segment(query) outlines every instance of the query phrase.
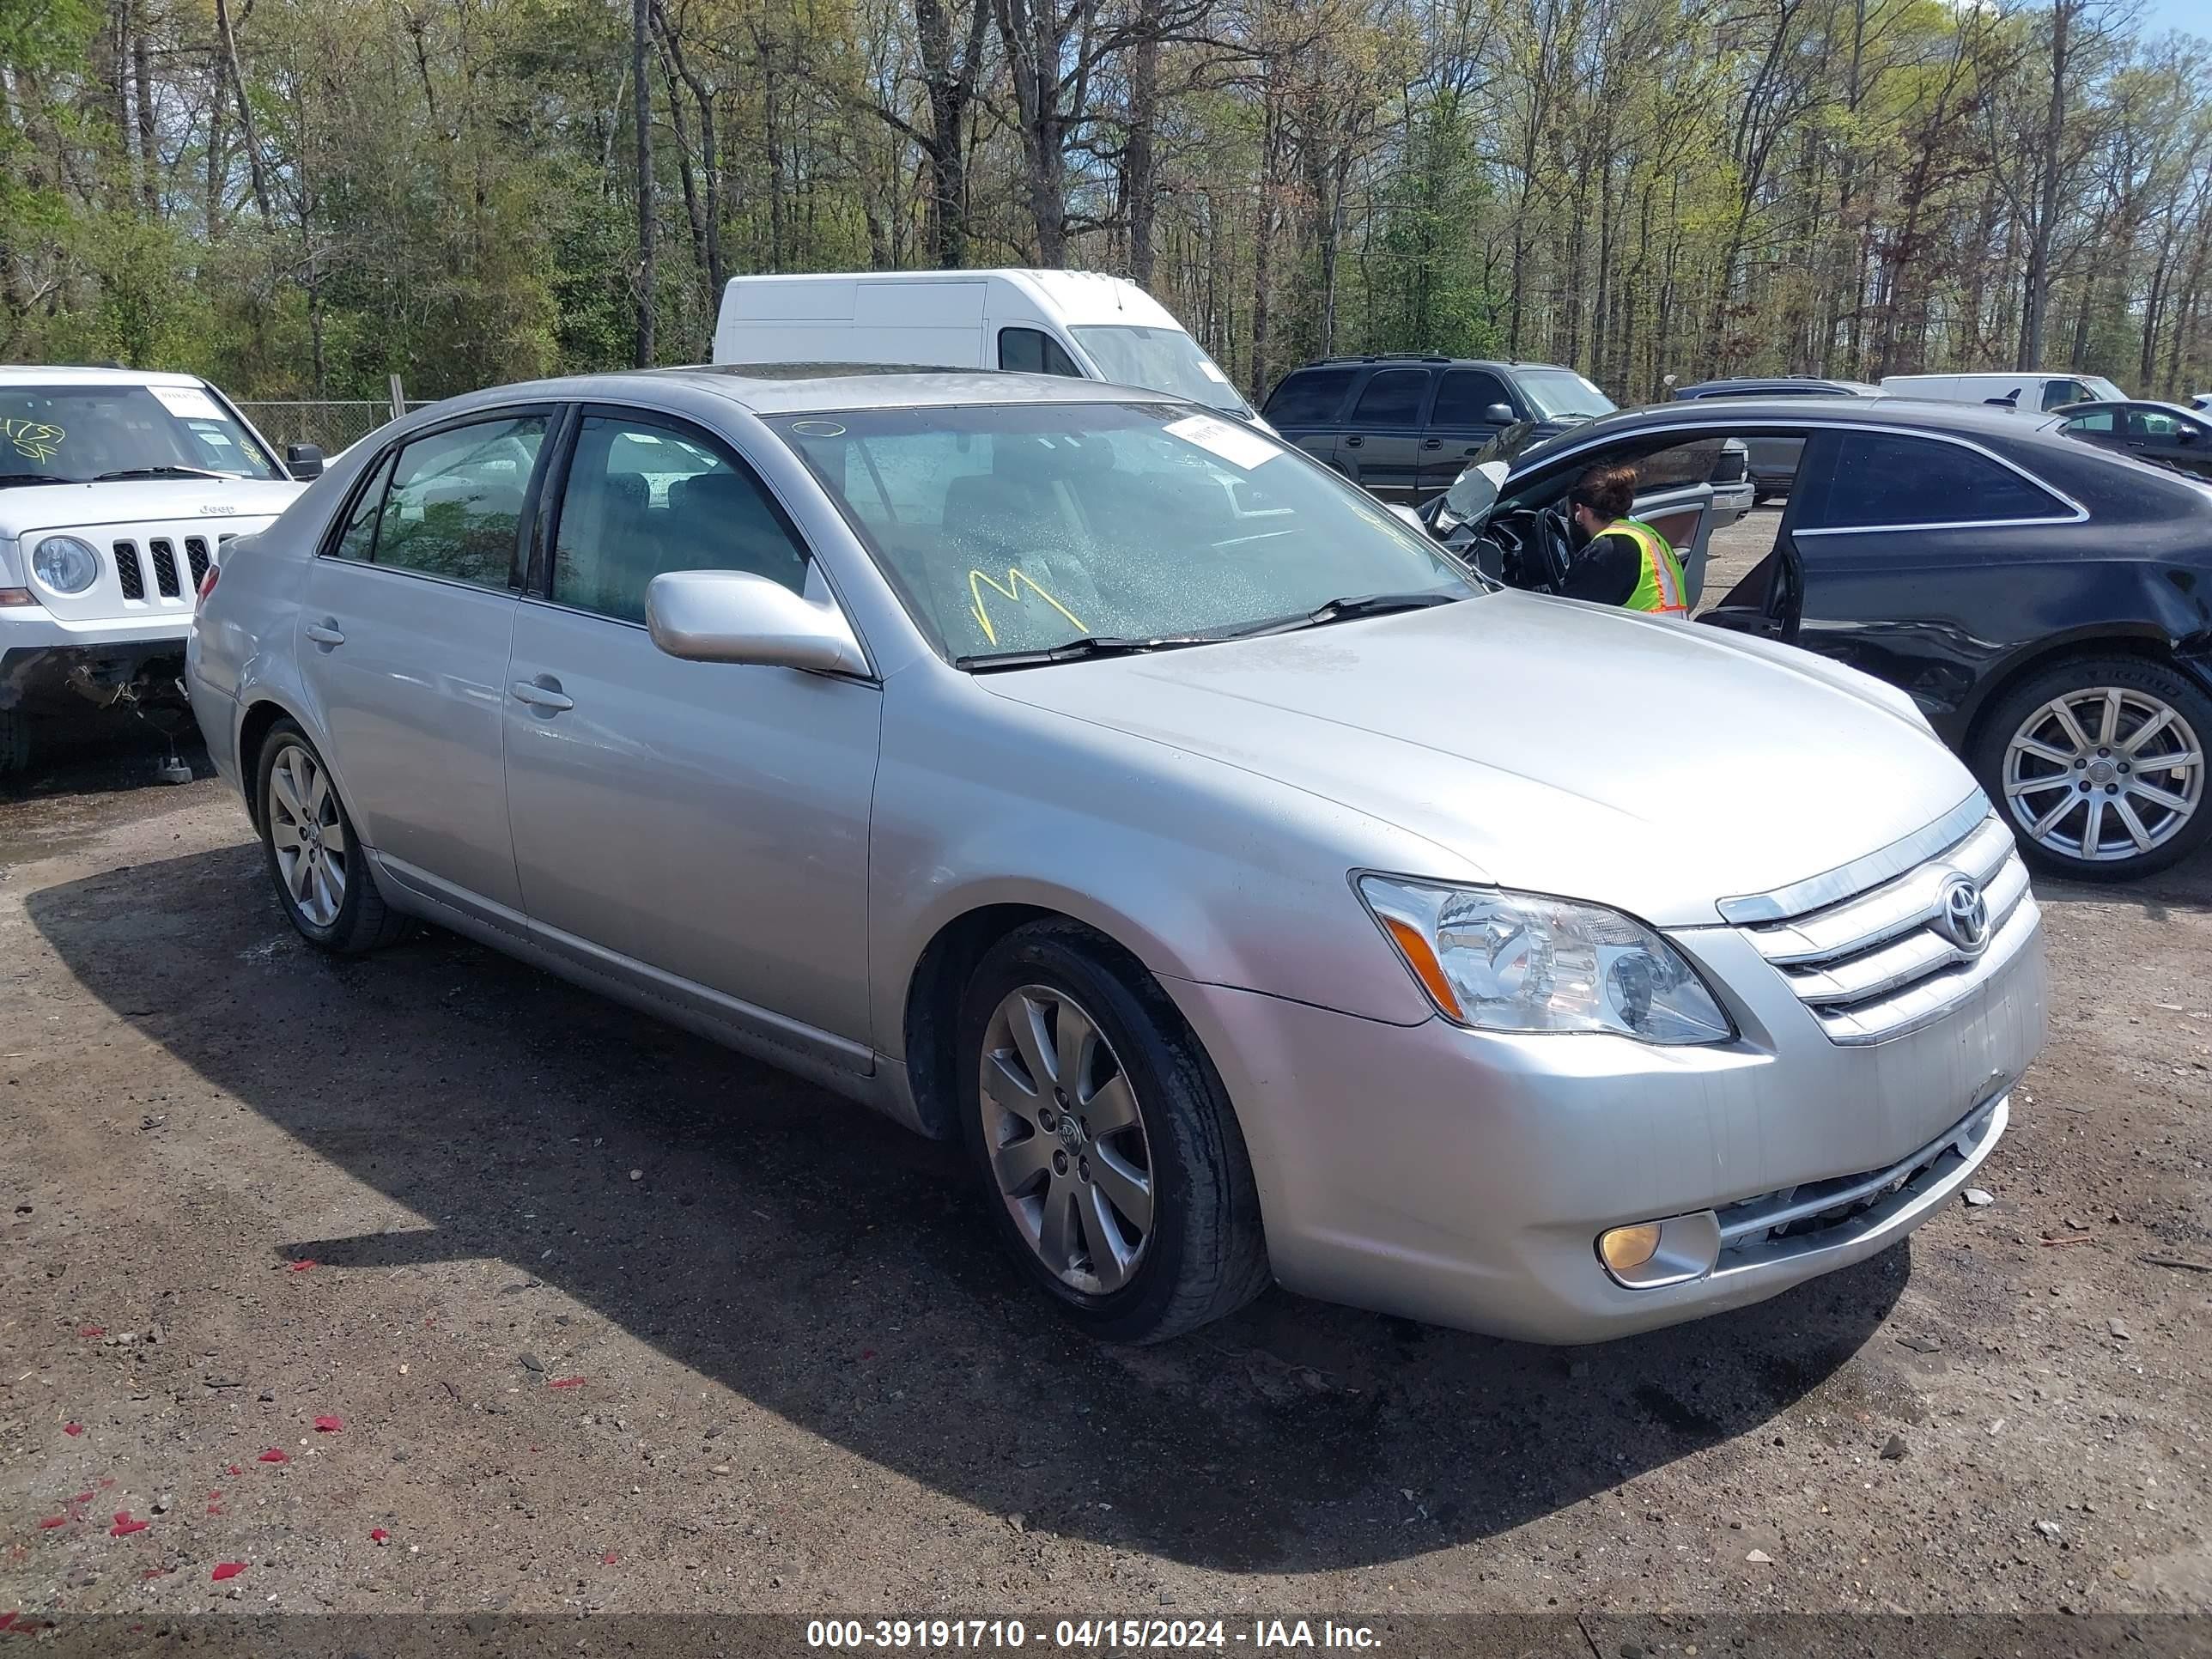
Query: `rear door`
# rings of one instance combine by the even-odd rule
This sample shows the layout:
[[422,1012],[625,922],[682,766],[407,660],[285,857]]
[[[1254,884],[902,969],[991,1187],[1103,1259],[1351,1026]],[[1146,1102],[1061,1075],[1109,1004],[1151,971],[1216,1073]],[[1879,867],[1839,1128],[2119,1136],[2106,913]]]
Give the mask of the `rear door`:
[[1333,463],[1347,401],[1360,372],[1354,366],[1318,365],[1295,370],[1280,382],[1268,398],[1261,416],[1281,437],[1322,460]]
[[520,549],[546,453],[553,410],[538,406],[477,413],[413,438],[371,472],[307,575],[295,653],[325,740],[325,753],[362,836],[405,879],[481,914],[486,905],[511,914],[520,908],[503,774],[502,702],[520,577]]
[[1419,460],[1419,499],[1425,501],[1446,490],[1483,446],[1519,415],[1510,389],[1499,376],[1486,368],[1446,368],[1438,378]]
[[2175,410],[2133,404],[2125,410],[2126,441],[2130,452],[2197,476],[2212,476],[2212,431],[2201,422]]
[[1385,501],[1412,505],[1419,499],[1420,467],[1426,416],[1434,376],[1428,367],[1392,365],[1375,368],[1358,392],[1332,458],[1339,471]]

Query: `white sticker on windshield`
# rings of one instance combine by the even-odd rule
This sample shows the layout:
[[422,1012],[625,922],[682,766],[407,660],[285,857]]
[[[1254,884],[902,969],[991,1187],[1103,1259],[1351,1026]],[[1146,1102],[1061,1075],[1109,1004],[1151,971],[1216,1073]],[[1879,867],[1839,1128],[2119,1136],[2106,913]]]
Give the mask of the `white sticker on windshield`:
[[1227,377],[1210,358],[1201,355],[1198,359],[1198,367],[1207,378],[1220,384],[1228,384]]
[[1249,428],[1211,416],[1192,415],[1167,424],[1163,429],[1170,434],[1198,446],[1241,470],[1249,471],[1282,454],[1281,449],[1269,440]]
[[223,413],[204,390],[197,387],[155,385],[148,388],[171,414],[181,418],[224,419]]

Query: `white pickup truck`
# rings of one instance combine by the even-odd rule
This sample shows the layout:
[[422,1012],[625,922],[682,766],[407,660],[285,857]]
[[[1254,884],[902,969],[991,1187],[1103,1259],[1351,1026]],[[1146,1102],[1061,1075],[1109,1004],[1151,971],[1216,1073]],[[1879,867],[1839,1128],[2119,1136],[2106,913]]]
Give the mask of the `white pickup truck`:
[[282,460],[219,390],[196,376],[111,368],[0,367],[0,775],[27,765],[34,730],[80,698],[98,705],[181,702],[179,683],[198,585],[226,543],[266,527],[322,467],[319,450],[295,445]]

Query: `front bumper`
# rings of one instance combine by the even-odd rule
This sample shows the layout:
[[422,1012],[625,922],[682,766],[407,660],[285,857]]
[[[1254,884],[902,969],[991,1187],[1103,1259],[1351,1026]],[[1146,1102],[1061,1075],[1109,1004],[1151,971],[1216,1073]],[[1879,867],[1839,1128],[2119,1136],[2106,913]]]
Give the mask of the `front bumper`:
[[138,617],[82,621],[64,619],[36,606],[0,611],[0,711],[63,700],[73,691],[98,704],[111,701],[117,688],[137,685],[170,694],[182,669],[192,617]]
[[[1784,982],[1728,929],[1687,933],[1731,1004],[1744,1038],[1712,1048],[1658,1048],[1607,1036],[1508,1036],[1467,1031],[1438,1018],[1409,1028],[1368,1021],[1252,993],[1176,981],[1169,988],[1220,1070],[1254,1160],[1272,1266],[1286,1288],[1320,1298],[1526,1340],[1571,1344],[1610,1339],[1753,1303],[1883,1250],[1930,1217],[1988,1156],[2009,1120],[2008,1091],[2043,1045],[2046,989],[2039,929],[2030,907],[2025,937],[2002,964],[1942,1018],[1891,1041],[1855,1048],[1832,1042]],[[1639,1290],[1615,1282],[1595,1255],[1595,1237],[1610,1227],[1715,1211],[1726,1243],[1713,1269],[1690,1281]],[[1799,1197],[1822,1200],[1813,1216],[1798,1216]]]

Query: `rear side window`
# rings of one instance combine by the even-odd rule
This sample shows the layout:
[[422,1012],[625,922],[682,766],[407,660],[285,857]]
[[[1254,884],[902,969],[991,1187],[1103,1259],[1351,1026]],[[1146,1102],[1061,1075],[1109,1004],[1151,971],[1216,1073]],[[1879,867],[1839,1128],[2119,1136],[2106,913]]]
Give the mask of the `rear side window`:
[[1333,421],[1353,379],[1354,371],[1349,368],[1323,368],[1296,371],[1278,386],[1263,410],[1265,417],[1275,426],[1319,424]]
[[437,432],[409,443],[399,451],[377,521],[372,562],[488,587],[507,588],[515,568],[519,526],[532,472],[545,434],[545,417],[534,415],[492,420]]
[[2115,412],[2110,409],[2102,409],[2071,417],[2064,422],[2063,429],[2069,432],[2090,432],[2108,434],[2115,431]]
[[999,331],[999,368],[1006,371],[1036,373],[1071,378],[1086,378],[1058,342],[1044,332],[1036,329],[1010,327]]
[[392,470],[392,458],[387,456],[374,469],[374,476],[358,496],[331,550],[334,556],[364,562],[371,559],[378,517],[382,507]]
[[2066,505],[2018,472],[1984,454],[1951,442],[1885,434],[1840,434],[1832,479],[1819,504],[1808,501],[1799,528],[1846,530],[2005,522],[2067,517]]
[[1497,421],[1487,412],[1492,405],[1504,404],[1510,416],[1512,400],[1504,382],[1495,374],[1485,370],[1455,369],[1446,372],[1441,378],[1429,423],[1433,427],[1468,427],[1495,425]]
[[1421,369],[1386,369],[1375,372],[1362,392],[1352,415],[1351,423],[1355,426],[1412,425],[1416,422],[1429,381],[1428,371]]

